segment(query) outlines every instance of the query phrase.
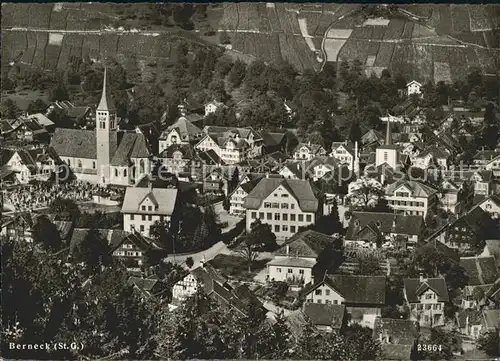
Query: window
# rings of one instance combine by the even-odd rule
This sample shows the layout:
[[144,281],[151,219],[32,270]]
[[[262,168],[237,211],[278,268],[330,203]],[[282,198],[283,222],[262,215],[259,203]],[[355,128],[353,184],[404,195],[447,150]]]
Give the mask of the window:
[[298,220],[299,222],[303,222],[304,217],[302,216],[304,215],[300,214],[298,216]]
[[425,307],[426,310],[430,310],[432,306],[431,304],[426,304]]
[[271,208],[271,203],[267,202],[264,203],[264,208]]
[[316,289],[315,291],[315,295],[322,295],[322,290],[320,289]]
[[290,214],[290,221],[294,222],[296,219],[296,215],[294,214]]
[[304,274],[304,270],[302,269],[300,269],[299,272],[299,274],[303,275]]
[[291,205],[291,209],[295,209],[295,204],[291,204],[290,207]]
[[318,304],[321,304],[322,302],[321,298],[320,300],[319,298],[317,301]]
[[67,162],[68,166],[71,166],[71,161],[69,158]]
[[277,268],[277,272],[280,273],[282,272],[281,268]]
[[134,232],[135,228],[135,226],[134,225],[130,225],[130,231],[133,232]]
[[118,170],[119,169],[115,168],[115,177],[118,177]]
[[280,221],[280,213],[275,213],[274,218],[275,221]]
[[152,215],[148,215],[148,220],[151,221],[152,221]]
[[329,296],[330,294],[330,290],[325,290],[325,295]]
[[282,215],[283,217],[283,221],[288,221],[288,214],[284,214]]
[[434,295],[430,294],[426,294],[426,298],[424,299],[428,300],[434,298],[432,296]]
[[251,212],[251,217],[252,219],[256,219],[256,216],[257,212]]
[[388,153],[386,152],[384,152],[383,158],[384,156],[384,161],[387,161],[388,159]]
[[288,226],[286,225],[282,225],[282,231],[284,232],[288,232]]
[[279,225],[275,225],[274,228],[274,232],[279,232],[280,230]]
[[124,169],[123,174],[124,177],[127,177],[127,169]]
[[272,213],[267,213],[267,220],[272,220]]
[[306,220],[307,222],[311,222],[312,218],[311,219],[311,215],[306,215]]
[[146,210],[146,206],[144,205],[142,205],[141,208],[144,212]]
[[142,215],[142,220],[145,221],[146,220],[146,216],[144,215]]
[[296,227],[294,226],[290,226],[290,231],[291,233],[295,233],[296,231]]
[[145,169],[145,163],[143,159],[141,159],[140,162],[140,173],[144,173]]
[[272,203],[272,208],[279,208],[279,203]]
[[133,221],[134,220],[134,216],[132,213],[130,216],[130,220]]
[[283,198],[287,198],[288,196],[288,194],[282,194],[281,197]]
[[286,271],[290,274],[293,273],[293,269],[290,269],[290,268]]
[[338,304],[338,300],[334,300],[333,303],[334,304]]
[[330,300],[326,300],[325,303],[327,304],[331,304],[331,301]]
[[259,219],[262,219],[263,221],[264,217],[264,212],[260,212],[259,215]]
[[290,206],[286,203],[281,203],[281,208],[284,209],[288,209],[289,207]]
[[140,231],[143,232],[144,232],[144,225],[140,225]]

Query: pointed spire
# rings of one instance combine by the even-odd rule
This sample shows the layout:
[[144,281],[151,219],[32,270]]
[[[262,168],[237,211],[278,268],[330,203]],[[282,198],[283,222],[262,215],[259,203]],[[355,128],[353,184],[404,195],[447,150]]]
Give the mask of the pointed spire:
[[386,135],[385,141],[385,145],[391,145],[392,143],[392,135],[390,127],[390,121],[388,118],[387,122]]
[[109,96],[108,96],[106,87],[107,85],[107,68],[105,65],[104,72],[103,87],[101,99],[97,108],[99,110],[103,110],[108,111],[113,110],[115,109],[114,104],[111,97]]

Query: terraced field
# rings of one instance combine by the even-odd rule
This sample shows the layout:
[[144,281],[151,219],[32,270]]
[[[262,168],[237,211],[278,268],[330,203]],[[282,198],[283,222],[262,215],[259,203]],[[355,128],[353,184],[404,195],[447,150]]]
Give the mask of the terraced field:
[[[336,62],[341,59],[359,59],[366,67],[366,71],[379,74],[384,68],[410,76],[420,81],[448,79],[454,80],[465,75],[469,67],[478,66],[488,73],[495,73],[500,66],[500,5],[435,5],[429,4],[401,5],[398,12],[389,18],[366,19],[360,12],[360,6],[351,4],[225,3],[219,7],[218,17],[210,22],[216,31],[226,31],[230,37],[233,51],[266,61],[287,60],[300,70],[308,68],[320,69],[326,61]],[[172,44],[179,35],[172,29],[159,29],[155,35],[151,31],[121,32],[109,30],[121,15],[132,12],[130,6],[108,3],[65,3],[61,4],[8,4],[2,6],[2,62],[18,61],[52,70],[64,69],[71,56],[96,58],[111,57],[122,59],[133,55],[139,59],[172,58]]]

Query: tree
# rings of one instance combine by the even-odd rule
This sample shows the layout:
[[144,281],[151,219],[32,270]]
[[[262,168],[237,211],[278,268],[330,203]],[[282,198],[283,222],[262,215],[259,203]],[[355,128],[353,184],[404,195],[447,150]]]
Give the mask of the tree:
[[64,221],[75,221],[79,217],[80,213],[79,207],[73,200],[65,198],[58,197],[50,203],[49,208],[50,213],[56,214],[56,219]]
[[335,233],[341,233],[343,229],[342,224],[339,217],[337,201],[334,199],[330,213],[328,215],[319,217],[316,222],[314,229],[318,232],[326,234],[331,235]]
[[483,289],[479,287],[475,286],[473,290],[472,295],[473,300],[477,302],[479,304],[483,299],[485,295]]
[[453,353],[458,347],[458,343],[457,339],[453,334],[446,331],[442,329],[432,328],[429,336],[425,338],[421,343],[422,345],[426,344],[433,345],[439,345],[438,350],[433,349],[427,350],[428,349],[422,350],[419,356],[419,359],[432,360],[449,360],[453,358]]
[[224,31],[220,33],[220,37],[219,40],[221,44],[229,44],[231,43],[231,39],[226,31]]
[[209,95],[210,93],[214,99],[220,102],[225,102],[228,100],[229,96],[226,91],[224,81],[221,79],[213,79],[208,86]]
[[230,193],[234,191],[239,183],[240,179],[239,171],[238,167],[235,167],[235,169],[231,177],[229,188],[229,192],[227,193]]
[[3,101],[2,102],[0,106],[0,116],[5,119],[14,119],[18,116],[20,115],[21,111],[14,101],[9,98],[8,98]]
[[75,248],[72,253],[74,261],[78,263],[84,263],[92,275],[98,272],[100,267],[109,265],[111,261],[110,249],[106,238],[95,228],[90,228],[81,242],[75,246]]
[[233,65],[228,75],[228,79],[230,84],[234,87],[236,88],[240,86],[244,79],[246,74],[246,64],[239,60],[237,60]]
[[38,217],[35,224],[33,228],[33,239],[34,243],[42,245],[45,250],[51,252],[55,252],[61,249],[62,245],[59,232],[54,224],[49,220],[47,216],[43,215]]
[[356,259],[357,265],[355,270],[355,274],[362,275],[377,275],[384,274],[380,266],[380,259],[372,253],[358,253]]
[[60,101],[69,100],[69,94],[67,89],[64,84],[60,83],[56,84],[56,85],[49,89],[49,100],[52,101]]
[[260,220],[256,220],[251,226],[250,232],[246,234],[239,240],[239,244],[235,250],[247,263],[248,267],[248,272],[251,272],[252,263],[257,259],[259,251],[268,250],[272,250],[276,248],[276,237],[272,231],[270,225],[261,223]]
[[360,127],[357,121],[354,121],[351,126],[349,134],[349,139],[354,143],[356,142],[361,143],[362,132]]
[[186,262],[186,264],[188,268],[192,268],[194,264],[194,261],[192,257],[187,257]]
[[351,205],[355,209],[360,209],[365,210],[375,206],[384,193],[382,186],[377,181],[370,178],[366,178],[362,177],[355,181],[351,189],[351,193],[347,197]]
[[31,114],[42,113],[47,109],[47,105],[42,99],[38,98],[38,99],[31,101],[28,105],[26,110],[28,114]]
[[350,359],[367,360],[377,358],[380,352],[380,346],[378,342],[373,339],[373,333],[370,328],[361,326],[358,323],[348,327],[345,332],[346,344],[346,349],[347,353],[350,357],[345,358]]
[[174,241],[172,233],[170,230],[170,223],[166,222],[167,221],[161,222],[157,221],[152,225],[150,227],[150,236],[164,248],[170,252],[173,250],[173,243]]
[[482,351],[486,353],[489,357],[500,357],[500,335],[497,330],[492,332],[489,332],[481,336],[476,342],[477,348]]

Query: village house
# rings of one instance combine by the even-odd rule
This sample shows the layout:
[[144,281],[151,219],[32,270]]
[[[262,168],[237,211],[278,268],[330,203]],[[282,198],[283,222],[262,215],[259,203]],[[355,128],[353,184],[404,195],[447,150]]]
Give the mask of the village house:
[[313,277],[313,268],[316,264],[319,256],[328,254],[332,251],[334,244],[334,238],[312,230],[307,230],[293,236],[281,246],[278,250],[274,252],[274,259],[267,263],[268,277],[270,281],[281,281],[290,283],[294,285],[303,285],[312,281]]
[[434,327],[444,325],[444,304],[449,301],[449,297],[446,283],[444,278],[427,278],[421,277],[419,278],[404,279],[404,296],[410,310],[410,320],[419,322],[421,327]]
[[[337,174],[337,170],[342,167],[342,168],[346,168],[349,170],[349,166],[345,163],[341,163],[335,158],[330,156],[330,157],[319,156],[314,158],[308,162],[304,164],[304,169],[306,174],[310,178],[315,182],[319,179],[323,177],[330,172],[335,172],[331,174]],[[342,171],[342,175],[347,172]],[[339,181],[336,178],[335,181]]]
[[346,164],[350,170],[353,170],[354,165],[354,161],[355,155],[357,151],[357,143],[356,146],[350,141],[346,141],[342,142],[333,142],[332,144],[330,156],[338,160],[342,164]]
[[161,153],[170,146],[174,144],[191,144],[195,142],[200,140],[204,135],[203,131],[191,122],[184,117],[180,117],[175,123],[170,126],[164,131],[161,134],[158,141],[159,143],[159,152]]
[[221,168],[217,167],[210,170],[205,171],[202,177],[202,186],[203,192],[207,194],[222,194],[227,196],[231,177],[228,173]]
[[350,323],[355,323],[372,328],[374,327],[375,319],[381,316],[381,310],[385,303],[385,286],[386,280],[385,276],[333,275],[327,274],[318,282],[312,282],[306,285],[302,291],[307,303],[344,304],[350,317]]
[[419,326],[417,322],[409,320],[386,318],[377,318],[375,321],[373,333],[373,339],[378,341],[381,346],[381,359],[388,360],[412,360],[416,349],[416,345],[419,338]]
[[30,149],[24,148],[4,152],[3,156],[7,155],[6,153],[12,154],[11,155],[7,162],[2,166],[2,170],[9,170],[14,172],[17,182],[25,184],[32,180],[47,180],[62,162],[52,148],[48,147],[49,148],[42,147],[44,148],[34,148]]
[[312,303],[305,303],[302,310],[298,310],[298,312],[302,313],[305,319],[312,323],[320,332],[332,332],[341,333],[347,324],[347,314],[345,305],[324,304]]
[[40,123],[36,117],[25,117],[21,116],[9,123],[12,129],[8,133],[8,139],[13,140],[22,141],[26,143],[42,143],[47,144],[50,139],[50,135],[48,129],[53,130],[53,123],[46,127]]
[[483,323],[482,323],[484,332],[497,332],[500,328],[500,309],[486,309],[482,311],[483,313]]
[[[217,126],[206,126],[202,129],[205,134],[210,135],[214,139],[218,139],[220,143],[232,138],[236,143],[240,143],[241,139],[245,141],[247,145],[245,154],[242,160],[246,158],[256,158],[261,156],[263,151],[263,140],[260,134],[250,127],[241,128]],[[220,158],[224,158],[222,154]]]
[[79,180],[102,184],[130,185],[135,183],[144,175],[150,173],[150,153],[144,135],[133,132],[125,132],[117,130],[118,119],[114,102],[106,90],[107,82],[105,68],[102,96],[97,109],[97,122],[95,130],[89,130],[57,128],[51,140],[51,145],[60,158],[68,165]]
[[441,184],[440,188],[439,199],[439,204],[442,209],[456,215],[460,215],[467,210],[473,199],[473,190],[471,185],[470,187],[470,182],[463,182],[459,184],[450,179],[444,179]]
[[423,85],[418,82],[414,80],[413,80],[406,85],[407,89],[407,93],[408,97],[412,95],[412,94],[416,94],[420,96],[422,95],[421,90],[422,86]]
[[390,246],[394,246],[398,243],[404,242],[407,247],[414,247],[424,234],[425,228],[424,220],[422,216],[412,215],[406,215],[378,212],[362,212],[354,211],[352,214],[344,241],[345,246],[365,247],[372,248]]
[[304,180],[297,180],[266,177],[261,180],[246,197],[243,205],[246,210],[246,228],[249,232],[252,223],[258,218],[263,223],[269,224],[278,240],[285,240],[295,234],[300,227],[306,226],[315,222],[317,216],[321,215],[322,209],[310,183]]
[[493,193],[494,189],[494,173],[490,170],[480,170],[473,172],[471,176],[469,172],[463,172],[465,177],[469,178],[473,182],[474,186],[474,196],[487,196]]
[[160,280],[154,275],[147,278],[132,276],[127,280],[127,284],[131,286],[136,290],[143,301],[148,300],[153,298],[158,299],[163,299],[168,293],[166,288]]
[[280,175],[274,174],[269,174],[250,173],[243,175],[240,181],[237,186],[229,196],[229,200],[230,206],[229,213],[238,216],[245,217],[246,211],[243,205],[245,197],[247,196],[260,181],[263,177],[282,178]]
[[159,158],[164,167],[166,171],[177,175],[178,174],[188,170],[188,164],[191,164],[197,157],[193,147],[189,144],[172,144],[160,153]]
[[500,217],[500,196],[493,194],[476,204],[475,207],[479,207],[484,211],[490,214],[492,218],[497,219]]
[[178,190],[171,188],[154,188],[150,185],[148,188],[132,187],[127,187],[125,194],[121,211],[123,215],[123,226],[125,231],[135,232],[139,232],[146,237],[150,237],[150,227],[156,222],[169,222],[176,207],[177,196]]
[[283,178],[290,179],[298,180],[305,179],[305,162],[297,161],[286,161],[281,167],[281,169],[279,169],[279,175],[283,177]]
[[437,166],[442,169],[448,169],[448,165],[451,155],[444,149],[440,148],[436,146],[432,146],[427,148],[421,152],[412,159],[412,165],[418,168],[425,169],[433,166]]
[[437,204],[437,191],[429,186],[419,181],[402,180],[391,184],[385,188],[385,197],[387,200],[390,207],[398,214],[415,215],[420,215],[425,217],[430,209],[434,208]]
[[294,160],[304,160],[308,161],[317,156],[326,156],[327,153],[323,146],[317,144],[313,144],[310,142],[306,143],[299,143],[295,149],[293,156]]
[[223,103],[216,100],[212,100],[212,101],[206,104],[204,108],[205,110],[205,116],[214,113],[219,109],[225,106]]

